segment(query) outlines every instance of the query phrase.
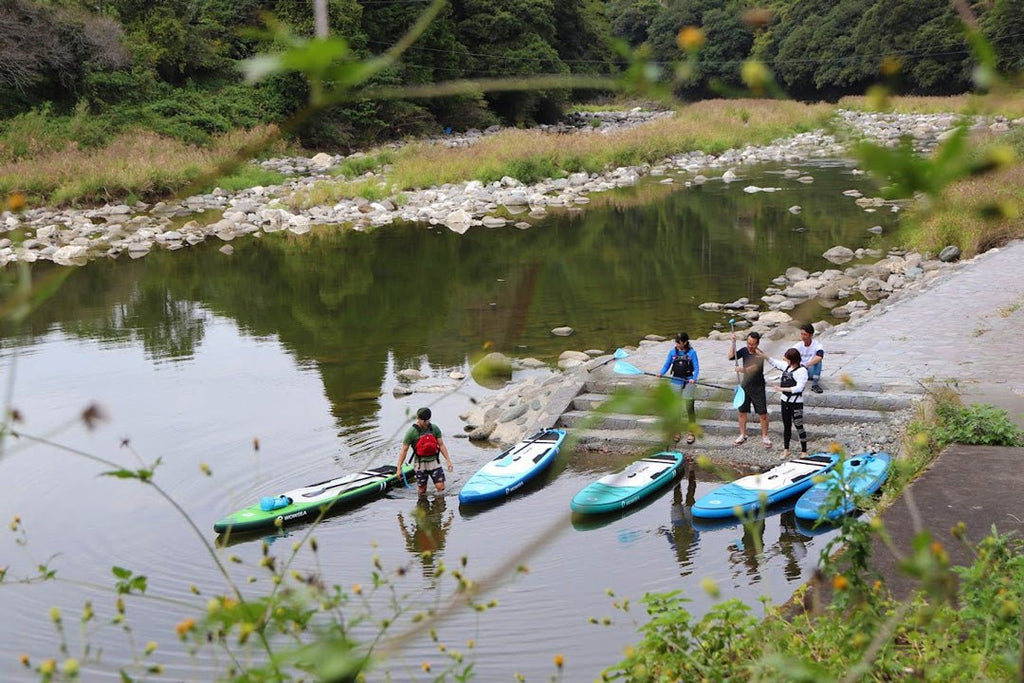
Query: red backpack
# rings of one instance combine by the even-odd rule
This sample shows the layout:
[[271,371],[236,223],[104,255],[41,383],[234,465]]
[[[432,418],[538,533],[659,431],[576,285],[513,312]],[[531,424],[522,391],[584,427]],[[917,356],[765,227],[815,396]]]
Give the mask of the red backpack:
[[413,446],[414,452],[417,457],[424,458],[436,458],[440,451],[439,443],[433,431],[432,425],[428,424],[425,431],[417,425],[414,425],[421,434]]

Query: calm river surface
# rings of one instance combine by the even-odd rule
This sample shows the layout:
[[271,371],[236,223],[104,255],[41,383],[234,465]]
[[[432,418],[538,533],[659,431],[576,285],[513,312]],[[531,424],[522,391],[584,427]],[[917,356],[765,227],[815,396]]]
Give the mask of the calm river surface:
[[[160,460],[155,481],[177,500],[209,541],[215,519],[262,496],[396,459],[402,432],[417,406],[431,404],[456,462],[447,493],[418,501],[413,490],[397,489],[387,497],[326,521],[316,530],[318,557],[301,551],[294,567],[318,571],[328,585],[369,585],[375,553],[386,571],[411,567],[396,585],[410,605],[429,605],[452,594],[452,580],[434,573],[439,561],[453,567],[466,555],[468,577],[481,579],[554,525],[558,531],[524,560],[530,572],[505,578],[491,594],[499,605],[486,613],[460,612],[437,627],[441,643],[463,652],[471,639],[477,680],[548,679],[556,653],[565,657],[564,680],[592,680],[634,640],[643,592],[681,590],[699,614],[711,604],[699,582],[712,577],[728,598],[785,600],[809,572],[827,537],[803,532],[784,509],[762,523],[763,553],[740,525],[694,528],[687,505],[717,483],[692,474],[634,513],[588,529],[571,525],[568,502],[581,487],[623,463],[570,455],[537,487],[498,506],[471,514],[458,508],[457,490],[496,450],[457,438],[470,400],[491,391],[468,380],[455,391],[394,398],[397,370],[420,367],[442,385],[453,370],[463,371],[486,348],[553,361],[565,349],[616,348],[650,333],[703,335],[724,320],[696,308],[703,301],[757,300],[771,279],[795,264],[812,271],[830,266],[819,255],[831,246],[883,246],[866,228],[893,225],[891,213],[866,213],[841,191],[857,188],[871,195],[867,181],[840,164],[799,165],[816,179],[808,186],[782,177],[782,167],[763,167],[739,182],[682,189],[651,182],[596,198],[586,210],[555,214],[526,230],[473,228],[463,236],[444,229],[395,224],[367,233],[323,229],[302,237],[277,234],[236,240],[231,258],[217,252],[218,244],[79,268],[19,331],[5,330],[0,340],[0,375],[22,420],[19,430],[134,468]],[[88,635],[104,664],[85,666],[85,680],[111,680],[149,640],[160,644],[152,659],[167,668],[166,680],[209,680],[213,663],[189,658],[179,647],[173,626],[186,617],[202,615],[208,596],[225,593],[224,581],[190,526],[147,486],[100,475],[105,466],[58,448],[7,439],[0,464],[1,567],[10,567],[0,594],[0,680],[34,679],[17,658],[64,660],[48,610],[62,608],[70,655],[82,657],[79,617],[86,600],[107,625],[114,613],[113,565],[148,576],[146,597],[128,599],[130,635],[109,624]],[[262,543],[256,540],[221,549],[236,580],[255,594],[266,581],[258,566]],[[447,659],[425,638],[386,665],[394,679],[429,678],[419,667],[428,660],[440,672]],[[95,400],[110,418],[89,431],[75,417]],[[27,585],[14,582],[46,562],[59,580]],[[307,529],[300,527],[269,545],[283,560]],[[632,602],[631,616],[615,610],[606,589]],[[549,330],[564,324],[576,329],[572,338],[553,337]],[[781,188],[773,193],[744,194],[746,185]],[[16,515],[24,526],[24,538],[7,527]]]

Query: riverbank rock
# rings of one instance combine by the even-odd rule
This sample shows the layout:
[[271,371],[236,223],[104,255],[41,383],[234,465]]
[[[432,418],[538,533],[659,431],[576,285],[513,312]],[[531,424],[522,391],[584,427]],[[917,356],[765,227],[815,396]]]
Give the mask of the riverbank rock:
[[834,246],[822,254],[822,257],[833,263],[842,264],[853,260],[854,256],[854,251],[844,246]]

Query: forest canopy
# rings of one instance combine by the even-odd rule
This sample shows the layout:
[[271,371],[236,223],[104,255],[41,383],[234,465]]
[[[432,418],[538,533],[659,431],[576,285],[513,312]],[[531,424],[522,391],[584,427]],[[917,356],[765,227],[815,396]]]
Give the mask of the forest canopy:
[[[544,74],[615,75],[628,68],[631,54],[648,60],[681,100],[724,95],[744,87],[740,69],[753,58],[767,67],[785,96],[815,101],[862,93],[869,85],[883,81],[899,94],[944,95],[973,90],[975,62],[964,29],[963,13],[951,0],[907,0],[898,4],[881,0],[768,0],[760,7],[736,0],[451,0],[420,38],[394,64],[374,76],[368,86],[423,85],[459,79],[518,77]],[[285,120],[307,102],[308,85],[298,74],[281,74],[253,86],[243,84],[239,60],[282,48],[270,26],[285,25],[297,36],[313,35],[313,0],[0,0],[0,122],[31,113],[93,116],[93,139],[135,126],[200,144],[228,130]],[[495,123],[522,125],[558,120],[567,104],[599,93],[547,90],[473,94],[426,99],[359,100],[322,112],[299,131],[300,141],[310,147],[348,148],[405,135],[483,127]],[[429,0],[328,0],[329,32],[345,40],[354,60],[381,54],[399,39],[428,5]],[[992,47],[1000,70],[1019,74],[1024,66],[1024,0],[961,2]],[[700,30],[701,42],[683,78],[673,68],[683,57],[679,33],[689,26]]]

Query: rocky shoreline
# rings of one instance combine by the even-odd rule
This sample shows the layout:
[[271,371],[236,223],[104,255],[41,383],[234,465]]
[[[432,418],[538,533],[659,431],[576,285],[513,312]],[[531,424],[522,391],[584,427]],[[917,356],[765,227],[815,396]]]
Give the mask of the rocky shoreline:
[[[330,170],[350,157],[318,154],[311,158],[271,159],[260,164],[290,177],[288,182],[279,186],[250,188],[233,194],[216,188],[212,193],[169,202],[109,205],[90,209],[33,209],[20,213],[0,213],[0,234],[21,231],[23,240],[0,237],[0,264],[46,260],[65,266],[81,266],[97,258],[142,257],[154,249],[174,250],[216,239],[224,243],[219,250],[230,255],[232,239],[283,231],[304,235],[315,225],[344,225],[360,231],[398,221],[419,222],[463,233],[473,227],[499,227],[511,224],[524,229],[546,216],[549,209],[585,205],[592,194],[635,184],[644,176],[661,177],[660,182],[687,186],[717,179],[729,183],[740,179],[734,169],[744,165],[774,162],[798,164],[807,159],[842,157],[846,148],[835,136],[818,131],[796,135],[764,146],[729,150],[717,156],[695,151],[674,156],[658,164],[615,168],[599,174],[580,173],[528,185],[508,176],[490,184],[473,181],[409,192],[376,202],[358,198],[306,209],[292,209],[287,199],[320,181],[337,179]],[[959,118],[954,115],[903,115],[839,111],[837,120],[854,135],[891,144],[908,135],[925,151],[948,134]],[[553,133],[605,134],[642,124],[672,113],[636,111],[580,114],[571,122],[551,129]],[[438,145],[467,146],[496,130],[489,129],[434,140]],[[1000,132],[1022,121],[975,119],[974,127]],[[888,205],[879,198],[856,198],[867,211]],[[798,181],[813,182],[813,178],[790,168]],[[747,192],[772,190],[747,186]],[[371,171],[363,179],[381,178]]]

